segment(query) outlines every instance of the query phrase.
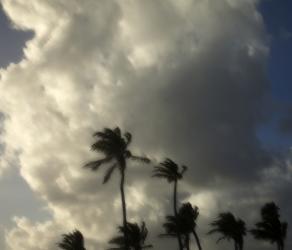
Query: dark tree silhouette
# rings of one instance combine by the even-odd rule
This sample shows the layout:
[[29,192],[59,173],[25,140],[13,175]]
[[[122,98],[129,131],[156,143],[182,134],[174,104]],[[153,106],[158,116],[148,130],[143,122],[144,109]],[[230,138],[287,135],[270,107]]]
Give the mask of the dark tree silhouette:
[[81,232],[77,230],[76,230],[71,233],[61,235],[63,236],[62,241],[57,244],[60,249],[67,250],[86,250],[84,246],[84,240],[83,236]]
[[[106,128],[102,131],[97,132],[93,135],[97,140],[92,144],[91,149],[97,152],[101,152],[104,156],[103,158],[87,163],[84,167],[90,169],[94,171],[98,170],[102,165],[108,165],[109,167],[104,177],[103,183],[107,183],[115,169],[118,169],[121,176],[120,185],[121,201],[122,205],[123,225],[125,228],[127,225],[127,215],[125,194],[124,190],[125,178],[125,173],[127,165],[127,160],[136,160],[147,163],[151,161],[147,158],[133,155],[131,151],[128,148],[132,140],[132,136],[128,131],[122,135],[119,127],[114,129]],[[128,241],[127,230],[124,230],[124,234],[125,242],[126,249],[129,249],[127,241]]]
[[217,241],[217,243],[224,239],[229,240],[227,241],[233,240],[235,250],[242,250],[243,248],[244,241],[244,237],[246,234],[246,230],[245,223],[244,221],[240,219],[236,219],[234,215],[229,212],[225,212],[227,213],[221,213],[216,220],[211,223],[211,226],[214,228],[207,233],[209,234],[218,233],[222,235]]
[[[187,169],[187,167],[186,166],[182,166],[180,170],[180,168],[175,162],[168,158],[167,159],[154,168],[153,175],[153,177],[163,178],[167,180],[169,183],[173,182],[174,184],[173,197],[173,204],[174,214],[176,218],[178,216],[177,207],[177,188],[178,180],[182,179],[184,173]],[[183,250],[183,245],[180,233],[178,231],[177,236],[180,250]]]
[[124,238],[125,231],[128,231],[127,232],[128,237],[129,247],[131,250],[140,250],[150,248],[152,248],[152,245],[145,245],[145,242],[148,235],[148,231],[146,227],[145,222],[142,222],[141,227],[136,223],[127,223],[127,225],[126,229],[122,226],[118,228],[121,235],[119,235],[115,237],[108,242],[112,244],[117,246],[107,249],[110,250],[125,250],[126,248]]
[[262,220],[259,222],[255,224],[255,228],[251,230],[250,231],[253,236],[257,239],[267,241],[271,243],[272,244],[276,243],[277,247],[278,250],[284,250],[284,244],[287,232],[288,224],[285,222],[280,222],[279,207],[273,202],[264,205],[261,209],[261,216]]
[[193,208],[191,204],[189,203],[184,203],[179,210],[178,215],[177,217],[173,216],[166,216],[166,221],[163,225],[163,226],[165,230],[165,234],[161,234],[161,237],[176,237],[179,233],[182,237],[184,247],[188,250],[190,249],[190,234],[193,234],[197,245],[199,249],[200,250],[202,249],[199,238],[196,232],[196,221],[198,217],[199,213],[198,211],[198,207]]
[[197,234],[196,229],[197,224],[196,221],[199,215],[199,210],[197,206],[193,207],[191,203],[187,202],[189,203],[184,203],[181,207],[179,211],[179,216],[183,222],[188,232],[193,234],[197,245],[199,250],[203,250],[202,249],[199,238]]

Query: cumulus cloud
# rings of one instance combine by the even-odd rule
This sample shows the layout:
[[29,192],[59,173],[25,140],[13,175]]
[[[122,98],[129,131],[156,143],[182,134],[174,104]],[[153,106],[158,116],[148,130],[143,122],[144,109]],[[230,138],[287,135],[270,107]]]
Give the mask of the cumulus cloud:
[[[191,200],[202,208],[202,236],[210,219],[220,209],[236,208],[242,211],[251,204],[259,205],[264,200],[253,196],[257,181],[261,179],[261,173],[272,164],[272,159],[262,146],[256,135],[257,127],[262,121],[262,111],[268,89],[265,68],[268,52],[267,39],[262,18],[257,9],[257,1],[237,0],[220,0],[216,1],[198,0],[97,1],[57,0],[2,0],[4,8],[17,28],[34,31],[35,37],[25,47],[25,59],[18,64],[12,64],[6,69],[0,71],[1,111],[5,113],[5,131],[2,135],[8,152],[17,152],[21,174],[33,190],[45,201],[52,216],[51,221],[35,223],[26,218],[15,218],[16,227],[5,234],[9,249],[35,250],[57,248],[53,243],[61,232],[78,227],[87,237],[90,250],[104,245],[115,231],[115,226],[120,223],[120,212],[117,174],[107,186],[101,186],[102,172],[94,174],[82,170],[81,166],[95,155],[88,151],[93,131],[118,125],[134,134],[133,151],[145,153],[159,161],[167,156],[190,167],[186,181],[181,185],[182,199]],[[173,244],[158,241],[156,236],[161,229],[159,223],[168,209],[170,186],[158,180],[151,180],[151,167],[139,166],[129,166],[127,193],[130,219],[146,220],[157,247],[172,249]],[[217,249],[213,241],[204,237],[204,244],[211,249]],[[225,203],[230,198],[230,204]]]

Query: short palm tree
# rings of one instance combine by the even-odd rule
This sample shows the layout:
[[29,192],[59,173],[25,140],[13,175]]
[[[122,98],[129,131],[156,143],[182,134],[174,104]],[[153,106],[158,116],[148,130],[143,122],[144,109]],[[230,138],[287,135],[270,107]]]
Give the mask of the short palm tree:
[[76,230],[71,233],[61,235],[63,236],[62,241],[57,244],[60,249],[67,250],[86,250],[84,246],[84,240],[83,236],[81,232],[77,230]]
[[276,243],[277,247],[278,250],[284,250],[284,242],[286,237],[288,224],[285,222],[280,222],[279,207],[273,202],[264,205],[261,210],[261,214],[262,220],[259,222],[255,224],[255,228],[251,230],[250,231],[255,238],[261,240],[268,241],[272,244]]
[[196,221],[198,217],[199,213],[198,211],[198,207],[193,208],[191,204],[189,203],[184,203],[179,210],[178,215],[177,217],[173,216],[166,216],[166,221],[163,225],[163,226],[165,230],[165,234],[161,234],[160,236],[162,237],[166,236],[167,237],[176,237],[179,233],[182,237],[184,247],[188,250],[190,249],[190,234],[193,234],[196,241],[196,243],[199,249],[200,250],[202,249],[200,242],[200,241],[196,232]]
[[145,242],[148,235],[148,230],[147,230],[145,222],[142,222],[141,227],[136,223],[127,223],[127,227],[125,229],[123,226],[118,228],[121,234],[122,232],[122,234],[115,237],[108,242],[111,244],[117,245],[115,247],[107,249],[110,250],[125,250],[126,248],[124,238],[124,231],[127,231],[129,246],[130,250],[140,250],[150,248],[152,248],[152,245],[145,245]]
[[217,243],[224,239],[229,240],[227,241],[233,240],[234,244],[235,250],[241,250],[243,249],[244,237],[246,234],[246,230],[245,223],[244,221],[240,219],[236,219],[234,215],[229,212],[225,212],[227,213],[221,213],[216,220],[211,223],[211,226],[214,228],[207,233],[209,234],[218,233],[222,235],[217,241]]
[[186,237],[185,231],[185,227],[184,229],[183,224],[179,217],[179,216],[168,215],[164,218],[166,218],[166,222],[163,223],[163,227],[165,231],[165,233],[158,235],[161,237],[166,237],[177,238],[179,234],[180,235],[180,239],[182,243],[182,247],[189,245],[187,244],[183,244],[183,242],[186,243],[187,239],[186,241],[185,235]]
[[[128,148],[132,140],[132,135],[128,132],[126,132],[122,135],[120,128],[116,127],[115,129],[106,128],[102,131],[97,132],[93,135],[97,140],[92,144],[91,149],[94,151],[102,153],[105,157],[88,163],[83,167],[91,169],[93,171],[97,170],[104,165],[108,165],[109,167],[104,177],[103,183],[107,183],[115,169],[118,169],[121,177],[120,184],[121,201],[122,205],[123,225],[125,228],[127,225],[127,215],[125,194],[124,190],[125,178],[125,173],[127,165],[127,160],[137,160],[145,163],[149,163],[151,161],[147,158],[133,155],[131,151]],[[128,249],[127,236],[127,232],[125,229],[124,233],[126,249]]]
[[183,203],[179,211],[179,217],[181,217],[186,228],[188,232],[193,234],[197,245],[199,250],[203,250],[202,249],[199,238],[197,234],[196,229],[197,224],[196,221],[199,215],[199,210],[197,206],[193,207],[191,203]]
[[[173,208],[175,217],[179,216],[178,215],[177,206],[177,188],[178,180],[182,180],[184,172],[188,169],[187,168],[186,166],[179,167],[175,162],[168,158],[167,158],[157,166],[154,168],[153,173],[153,177],[163,178],[167,180],[170,183],[174,182],[173,199]],[[178,232],[177,236],[180,250],[184,249],[183,248],[183,245],[180,233]]]

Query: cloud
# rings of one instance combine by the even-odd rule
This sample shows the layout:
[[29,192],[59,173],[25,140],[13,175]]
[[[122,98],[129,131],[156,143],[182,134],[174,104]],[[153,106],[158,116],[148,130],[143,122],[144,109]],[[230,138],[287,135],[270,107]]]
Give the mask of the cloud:
[[[9,248],[22,250],[55,249],[53,242],[57,241],[59,234],[77,227],[86,235],[90,250],[99,246],[103,246],[115,231],[115,226],[120,224],[120,212],[117,174],[105,187],[101,185],[102,171],[96,174],[82,170],[81,166],[96,155],[88,151],[93,131],[118,125],[134,134],[133,151],[145,153],[159,161],[167,156],[182,164],[189,165],[188,177],[180,187],[182,199],[190,199],[202,206],[202,235],[204,243],[210,249],[218,249],[212,240],[205,237],[206,228],[212,216],[221,209],[235,208],[243,212],[249,205],[259,206],[265,199],[253,196],[262,172],[272,165],[272,159],[256,137],[257,127],[262,121],[262,111],[268,89],[265,67],[268,53],[267,38],[262,19],[257,9],[257,1],[229,0],[207,1],[203,0],[135,1],[131,0],[115,1],[98,1],[50,0],[39,1],[3,0],[4,9],[18,28],[33,30],[36,36],[26,44],[24,61],[0,71],[1,110],[6,113],[5,132],[2,136],[9,152],[18,152],[21,173],[32,189],[45,201],[53,217],[50,221],[35,223],[26,218],[16,218],[15,228],[6,233],[6,238]],[[145,220],[151,231],[151,237],[158,247],[172,249],[172,241],[158,242],[156,235],[161,231],[160,222],[168,208],[171,187],[158,180],[151,180],[151,167],[130,165],[127,192],[129,215],[132,220]]]

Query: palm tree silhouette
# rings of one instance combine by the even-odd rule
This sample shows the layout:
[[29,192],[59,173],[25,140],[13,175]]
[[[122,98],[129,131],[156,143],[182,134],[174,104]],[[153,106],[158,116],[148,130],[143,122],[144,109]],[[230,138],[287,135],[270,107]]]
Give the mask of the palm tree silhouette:
[[[127,225],[127,215],[125,194],[124,190],[125,178],[125,173],[127,165],[127,160],[137,160],[145,163],[149,163],[151,161],[147,158],[133,155],[131,151],[128,148],[132,140],[132,135],[128,132],[126,132],[122,135],[120,128],[116,127],[115,129],[106,128],[102,131],[98,131],[93,135],[97,140],[92,144],[91,149],[97,152],[101,152],[104,156],[103,158],[88,163],[83,167],[91,169],[93,171],[97,170],[103,165],[108,165],[109,167],[104,177],[103,182],[104,184],[108,182],[114,170],[118,169],[121,176],[120,185],[121,201],[122,205],[123,225],[125,229]],[[125,246],[128,250],[128,241],[127,230],[124,230]]]
[[198,211],[198,207],[192,207],[191,203],[184,203],[179,210],[178,215],[177,217],[173,216],[166,216],[166,221],[163,225],[164,228],[166,233],[164,234],[159,235],[163,237],[165,236],[170,237],[177,237],[178,234],[182,235],[182,239],[184,243],[184,247],[188,250],[190,249],[190,234],[193,234],[197,245],[199,249],[199,250],[203,250],[201,246],[200,241],[196,232],[196,221],[198,217],[199,213]]
[[234,246],[235,250],[241,250],[243,249],[244,237],[246,234],[246,230],[245,223],[244,221],[240,219],[236,219],[234,215],[229,212],[225,212],[227,213],[221,213],[216,220],[211,223],[211,226],[214,228],[207,233],[209,234],[218,233],[222,235],[217,241],[217,243],[224,239],[229,240],[227,241],[233,240],[234,242]]
[[[174,184],[173,197],[173,204],[174,214],[177,219],[178,214],[177,209],[177,188],[178,180],[182,179],[183,177],[184,172],[187,170],[187,166],[182,166],[180,171],[180,168],[175,162],[168,158],[167,158],[157,166],[154,168],[153,173],[153,177],[163,178],[167,180],[169,183],[173,182]],[[180,233],[178,232],[177,231],[177,236],[180,250],[183,250],[183,245]]]
[[191,203],[183,203],[179,211],[179,217],[182,218],[183,223],[189,233],[193,233],[197,245],[199,250],[203,250],[202,249],[199,238],[197,234],[196,229],[197,224],[196,221],[199,215],[199,210],[197,206],[193,207]]
[[147,230],[145,222],[142,222],[141,227],[136,223],[129,223],[128,221],[126,228],[122,226],[118,228],[120,233],[122,233],[122,234],[115,237],[110,240],[109,243],[112,244],[116,245],[116,247],[110,248],[107,250],[125,250],[126,248],[124,239],[124,235],[125,231],[127,231],[129,247],[132,250],[140,250],[154,247],[151,245],[145,245],[145,242],[148,235],[148,230]]
[[285,222],[280,222],[279,207],[273,202],[264,205],[261,209],[261,213],[262,221],[259,222],[255,224],[255,228],[251,230],[250,231],[253,236],[257,239],[261,240],[268,241],[272,244],[276,243],[277,247],[278,250],[284,250],[284,242],[286,237],[288,224]]
[[83,236],[81,232],[77,230],[76,230],[71,233],[61,235],[63,236],[62,241],[57,244],[60,249],[67,250],[86,250],[84,246],[84,240]]

